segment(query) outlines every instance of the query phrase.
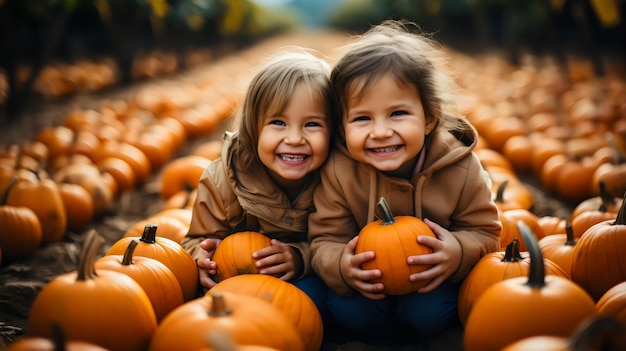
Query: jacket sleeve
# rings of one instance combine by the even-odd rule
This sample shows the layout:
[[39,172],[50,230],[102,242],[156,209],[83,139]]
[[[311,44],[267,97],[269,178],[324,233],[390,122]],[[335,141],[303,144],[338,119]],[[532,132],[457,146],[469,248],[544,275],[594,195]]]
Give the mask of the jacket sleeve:
[[197,196],[193,208],[192,217],[189,230],[186,236],[181,243],[187,252],[195,259],[203,257],[199,244],[206,238],[213,238],[222,239],[226,236],[232,233],[232,228],[236,227],[236,223],[231,223],[241,218],[240,214],[242,210],[236,198],[230,189],[225,173],[222,162],[219,160],[211,163],[203,173],[199,181],[197,191]]
[[464,279],[477,261],[486,254],[500,249],[499,239],[502,227],[496,206],[492,199],[491,188],[491,179],[481,165],[477,156],[472,154],[468,163],[467,174],[450,231],[460,243],[462,248],[462,258],[460,266],[450,279],[453,282],[459,282]]
[[359,231],[343,192],[341,185],[335,172],[338,167],[330,158],[323,168],[321,174],[321,182],[314,195],[314,202],[316,210],[309,217],[309,231],[308,235],[311,249],[311,262],[313,270],[323,279],[326,284],[338,294],[347,295],[354,293],[353,289],[346,285],[339,272],[339,262],[346,245]]

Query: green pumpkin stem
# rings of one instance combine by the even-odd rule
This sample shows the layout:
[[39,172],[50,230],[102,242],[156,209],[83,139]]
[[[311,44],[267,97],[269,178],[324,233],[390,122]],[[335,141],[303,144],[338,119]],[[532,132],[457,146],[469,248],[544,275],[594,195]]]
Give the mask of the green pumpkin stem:
[[211,306],[209,312],[209,316],[215,317],[226,316],[232,314],[232,312],[227,306],[224,297],[220,291],[211,293],[211,299],[212,297]]
[[543,257],[535,235],[527,225],[521,221],[517,221],[517,227],[528,249],[530,257],[529,278],[526,285],[532,288],[541,288],[545,287],[545,267]]
[[600,346],[600,350],[615,350],[615,338],[613,336],[620,332],[622,328],[619,322],[612,316],[597,316],[581,324],[574,332],[569,341],[569,348],[573,351],[581,351],[594,349],[594,346],[598,346],[596,343],[601,335],[606,335],[606,338],[601,338],[602,342]]
[[87,234],[87,237],[84,243],[80,254],[77,271],[77,281],[82,281],[94,279],[97,276],[94,265],[96,260],[97,254],[103,246],[106,240],[93,229]]
[[504,203],[504,192],[507,186],[509,181],[507,180],[505,180],[501,182],[497,189],[496,195],[494,201],[497,203]]
[[626,225],[626,191],[623,196],[623,200],[619,210],[617,214],[617,217],[613,225]]
[[383,197],[382,196],[377,204],[379,210],[380,210],[382,217],[382,225],[389,225],[394,223],[398,221],[394,218],[394,217],[388,204],[385,198]]
[[505,250],[505,254],[501,262],[515,262],[523,260],[523,258],[520,253],[520,249],[519,239],[515,238],[506,246]]
[[155,244],[156,242],[156,236],[157,224],[145,224],[143,232],[140,241],[151,244]]
[[128,245],[124,253],[121,264],[125,266],[128,265],[132,265],[133,263],[133,255],[135,250],[138,245],[138,241],[136,240],[131,240]]
[[574,235],[571,223],[569,220],[567,220],[565,225],[566,235],[566,240],[565,245],[567,245],[571,246],[576,245],[577,241],[577,240]]

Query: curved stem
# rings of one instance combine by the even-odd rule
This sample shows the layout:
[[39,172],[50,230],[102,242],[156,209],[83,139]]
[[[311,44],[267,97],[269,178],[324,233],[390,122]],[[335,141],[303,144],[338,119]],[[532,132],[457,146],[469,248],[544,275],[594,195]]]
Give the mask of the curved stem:
[[377,205],[382,215],[382,225],[388,225],[396,222],[397,221],[394,217],[388,204],[385,198],[381,197]]
[[153,244],[156,243],[156,236],[157,224],[147,224],[144,226],[144,230],[140,239],[140,241],[147,243]]
[[0,206],[4,206],[7,204],[8,198],[9,193],[13,186],[13,185],[17,183],[18,179],[17,177],[12,177],[10,181],[7,186],[3,192],[2,196],[0,198]]
[[494,201],[497,203],[504,203],[504,192],[509,182],[509,180],[508,179],[501,182],[497,189],[496,195]]
[[566,232],[566,240],[565,245],[569,245],[571,246],[576,245],[577,241],[577,240],[574,235],[571,223],[568,219],[566,222],[565,228]]
[[626,191],[624,194],[622,203],[619,210],[617,214],[617,217],[613,225],[626,225]]
[[521,256],[519,248],[520,248],[519,240],[518,238],[514,238],[507,246],[505,250],[505,254],[501,262],[515,262],[523,260],[523,257]]
[[77,281],[81,281],[93,279],[97,276],[94,266],[97,254],[103,246],[105,242],[105,239],[92,229],[88,234],[80,254],[77,271],[78,272]]
[[543,288],[545,285],[545,267],[542,253],[535,236],[528,226],[523,221],[518,221],[517,224],[518,229],[528,249],[530,256],[529,278],[526,285],[532,288]]
[[126,266],[127,265],[132,265],[133,263],[133,255],[135,250],[138,245],[138,241],[136,240],[131,240],[128,245],[124,253],[121,264]]
[[599,180],[599,187],[600,195],[602,202],[599,208],[599,211],[604,212],[606,212],[609,206],[614,205],[617,203],[614,196],[609,193],[603,180]]

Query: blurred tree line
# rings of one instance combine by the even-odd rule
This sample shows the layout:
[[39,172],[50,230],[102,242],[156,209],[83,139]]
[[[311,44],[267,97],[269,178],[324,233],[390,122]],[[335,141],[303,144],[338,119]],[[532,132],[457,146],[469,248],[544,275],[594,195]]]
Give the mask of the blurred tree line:
[[[0,123],[17,117],[42,70],[48,65],[56,61],[70,62],[86,58],[110,57],[115,61],[117,73],[116,84],[128,84],[132,79],[133,62],[143,53],[155,50],[170,52],[180,56],[194,49],[227,45],[244,46],[263,37],[287,30],[296,26],[295,16],[290,13],[267,9],[249,0],[0,0],[0,79],[5,76],[6,84],[4,104],[0,98]],[[184,66],[185,60],[180,59],[179,63]]]
[[71,62],[82,58],[109,57],[116,61],[116,84],[128,84],[132,79],[133,64],[140,54],[154,50],[161,50],[181,56],[193,49],[226,46],[236,49],[271,35],[295,29],[301,26],[336,28],[356,33],[366,30],[369,26],[390,18],[412,20],[446,44],[462,50],[478,50],[495,47],[505,48],[514,64],[523,51],[554,54],[561,58],[571,52],[587,55],[593,61],[598,74],[602,74],[602,57],[607,54],[624,60],[626,48],[626,0],[298,0],[282,1],[280,7],[260,5],[272,2],[253,0],[0,0],[0,79],[5,76],[7,86],[4,100],[0,95],[0,122],[17,117],[43,69],[53,61]]

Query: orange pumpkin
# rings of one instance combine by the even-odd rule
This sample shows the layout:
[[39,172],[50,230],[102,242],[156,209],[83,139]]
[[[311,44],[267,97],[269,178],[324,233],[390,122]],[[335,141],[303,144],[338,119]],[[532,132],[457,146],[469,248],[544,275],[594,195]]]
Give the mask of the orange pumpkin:
[[160,193],[163,199],[168,199],[179,191],[190,188],[193,189],[197,188],[199,180],[202,174],[211,161],[203,157],[194,155],[188,155],[176,159],[167,163],[163,168],[160,177]]
[[615,335],[620,332],[620,325],[614,319],[604,316],[594,316],[582,322],[578,327],[571,335],[566,337],[546,335],[533,336],[516,341],[505,347],[500,351],[526,351],[530,350],[545,351],[568,351],[595,350],[600,341],[602,350],[614,350],[611,348],[604,348],[610,345],[614,345],[616,351],[618,347],[625,345],[614,339]]
[[130,351],[146,349],[157,326],[157,322],[154,310],[147,295],[138,283],[128,276],[118,272],[104,270],[96,272],[94,266],[96,256],[104,243],[104,239],[92,230],[88,235],[81,253],[77,270],[60,276],[45,285],[34,300],[25,326],[26,336],[52,338],[51,325],[58,323],[66,333],[68,340],[81,340],[96,344],[111,350]]
[[237,232],[227,236],[221,241],[215,250],[212,260],[217,263],[217,273],[213,278],[216,282],[220,282],[228,278],[243,274],[258,274],[259,270],[255,265],[256,260],[251,256],[255,252],[271,245],[271,239],[261,233],[250,231]]
[[[602,295],[602,296],[596,303],[597,310],[600,315],[609,316],[615,319],[619,323],[620,323],[624,331],[626,328],[626,281],[625,281],[615,285]],[[626,334],[620,333],[616,342],[616,345],[626,345]]]
[[557,265],[566,273],[566,277],[571,278],[571,271],[572,259],[577,240],[574,236],[573,231],[569,222],[566,226],[566,234],[553,234],[547,235],[540,239],[538,243],[544,257],[555,263]]
[[[484,292],[488,288],[492,285],[503,280],[523,276],[527,276],[530,268],[530,258],[527,252],[523,252],[523,257],[519,248],[520,244],[519,239],[515,238],[506,246],[505,251],[492,252],[485,255],[477,262],[460,286],[458,297],[458,312],[461,322],[465,324],[472,308],[476,301]],[[547,274],[552,274],[564,277],[570,277],[559,266],[547,259],[544,259],[544,263]]]
[[127,248],[131,240],[139,239],[139,244],[135,251],[135,255],[149,257],[159,261],[169,268],[176,277],[181,287],[185,301],[188,301],[196,297],[198,292],[198,269],[194,260],[189,253],[187,253],[181,245],[170,239],[156,236],[158,226],[154,224],[146,224],[141,237],[124,237],[116,241],[109,249],[105,255],[123,255]]
[[211,294],[217,291],[229,292],[257,297],[267,301],[280,310],[290,319],[301,337],[306,350],[311,351],[319,350],[322,344],[323,336],[323,328],[321,316],[316,306],[309,296],[294,285],[275,277],[269,275],[253,274],[234,276],[222,281],[210,289],[206,294]]
[[67,216],[67,228],[72,231],[77,232],[84,230],[87,226],[91,224],[95,214],[93,200],[89,192],[79,184],[65,183],[57,183]]
[[78,340],[67,340],[65,333],[60,326],[56,324],[52,326],[53,338],[35,337],[23,337],[7,346],[6,351],[88,351],[108,351],[108,349],[92,343]]
[[3,256],[1,262],[5,263],[24,258],[33,253],[38,249],[42,241],[42,230],[40,222],[36,214],[30,208],[21,206],[10,206],[6,204],[7,197],[17,179],[14,179],[4,191],[0,201],[0,246],[3,251]]
[[281,350],[303,351],[304,349],[300,336],[291,322],[285,314],[269,303],[256,297],[226,292],[215,292],[185,303],[174,310],[162,321],[152,337],[149,351],[194,351],[207,347],[207,331],[218,331],[230,335],[234,343],[240,345],[256,345],[272,347]]
[[421,272],[431,267],[427,265],[409,265],[406,257],[432,253],[432,248],[417,243],[417,237],[421,235],[436,237],[430,228],[419,218],[412,216],[393,216],[386,200],[382,197],[378,203],[378,207],[382,215],[382,219],[369,223],[360,230],[357,246],[355,250],[356,254],[368,251],[375,251],[375,258],[362,264],[363,270],[379,269],[382,273],[381,277],[373,281],[384,285],[384,293],[390,295],[399,295],[411,293],[426,285],[428,281],[411,282],[408,277],[412,274]]
[[[504,247],[515,238],[522,239],[522,238],[517,225],[517,221],[521,221],[529,227],[534,234],[537,240],[540,240],[545,235],[538,223],[538,217],[530,211],[525,209],[513,209],[511,210],[499,211],[499,217],[502,223],[502,230],[500,238],[500,243],[501,247]],[[527,251],[528,249],[523,241],[520,241],[520,251]]]
[[622,251],[626,244],[626,202],[624,200],[615,220],[607,220],[594,225],[587,230],[579,239],[575,249],[572,264],[572,280],[578,284],[591,294],[596,301],[613,286],[626,280],[626,261],[623,257]]
[[546,275],[544,261],[535,236],[529,228],[520,220],[518,229],[529,248],[531,264],[528,277],[516,277],[496,283],[487,289],[476,301],[465,325],[463,341],[464,350],[497,351],[519,339],[546,334],[565,337],[573,333],[581,322],[596,314],[595,303],[583,289],[568,279],[554,275]]
[[39,177],[39,173],[35,171],[32,172],[38,177],[36,182],[26,181],[19,181],[13,187],[6,200],[6,204],[10,206],[23,207],[28,207],[36,214],[40,221],[42,233],[42,243],[49,243],[62,241],[66,235],[67,227],[67,215],[63,201],[57,183],[51,179]]
[[106,255],[96,260],[95,267],[98,272],[105,270],[111,270],[123,273],[134,279],[144,290],[148,296],[151,302],[157,317],[157,322],[161,321],[167,314],[175,308],[184,303],[181,287],[176,277],[169,268],[159,261],[148,257],[133,255],[138,244],[138,240],[131,240],[126,250],[123,255]]

